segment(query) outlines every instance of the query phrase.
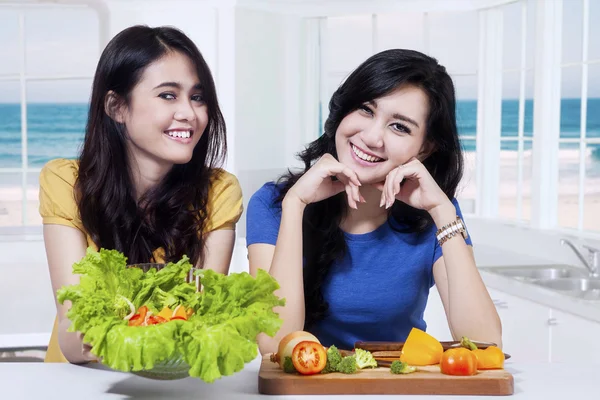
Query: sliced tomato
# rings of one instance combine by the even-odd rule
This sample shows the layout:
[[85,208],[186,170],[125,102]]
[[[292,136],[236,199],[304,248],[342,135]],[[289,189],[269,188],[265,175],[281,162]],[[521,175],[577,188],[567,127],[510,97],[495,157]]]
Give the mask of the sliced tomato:
[[311,341],[301,341],[294,348],[291,356],[293,365],[300,374],[309,375],[320,373],[326,365],[327,358],[327,354],[323,346],[319,343]]
[[148,309],[146,306],[142,306],[138,311],[138,313],[131,317],[128,323],[129,326],[140,326],[144,323],[146,319],[146,315],[148,311]]
[[153,325],[162,323],[167,322],[167,320],[159,315],[152,315],[148,317],[147,322],[146,320],[147,325]]
[[183,317],[179,316],[175,316],[170,319],[171,321],[174,320],[182,320],[186,321],[187,319]]

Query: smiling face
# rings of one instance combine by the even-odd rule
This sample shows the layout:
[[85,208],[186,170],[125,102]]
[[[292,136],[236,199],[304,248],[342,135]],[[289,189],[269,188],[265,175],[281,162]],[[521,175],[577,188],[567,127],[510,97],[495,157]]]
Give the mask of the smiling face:
[[202,85],[196,72],[196,67],[188,57],[178,52],[170,52],[145,69],[141,78],[130,94],[130,102],[124,111],[120,114],[127,130],[127,144],[129,152],[138,162],[150,160],[163,166],[186,163],[191,160],[194,148],[199,141],[208,123],[207,107],[203,98]]
[[356,172],[361,182],[369,184],[384,181],[388,173],[393,169],[407,162],[413,157],[419,157],[425,148],[426,125],[429,109],[427,94],[421,89],[413,86],[403,86],[387,95],[364,104],[356,110],[350,113],[341,121],[336,132],[336,148],[339,162],[348,166]]

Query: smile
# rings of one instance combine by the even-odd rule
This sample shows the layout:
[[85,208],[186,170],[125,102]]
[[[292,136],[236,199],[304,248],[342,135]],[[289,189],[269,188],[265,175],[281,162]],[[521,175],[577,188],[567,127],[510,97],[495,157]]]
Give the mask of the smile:
[[164,131],[164,134],[170,139],[180,143],[187,144],[192,142],[191,136],[192,137],[194,132],[193,130],[185,129],[175,129],[177,130],[172,130]]
[[382,158],[367,154],[362,151],[357,147],[351,143],[351,148],[354,155],[361,161],[372,164],[378,163],[384,161],[384,159]]

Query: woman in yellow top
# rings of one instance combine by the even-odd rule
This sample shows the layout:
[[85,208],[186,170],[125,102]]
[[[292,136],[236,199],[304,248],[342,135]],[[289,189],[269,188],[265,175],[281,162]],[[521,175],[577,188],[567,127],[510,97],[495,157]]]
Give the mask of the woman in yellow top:
[[[242,214],[242,193],[237,179],[219,167],[226,153],[225,123],[219,107],[212,75],[200,52],[191,40],[178,30],[165,27],[154,28],[135,26],[123,31],[113,38],[101,55],[94,79],[84,143],[78,160],[56,159],[45,165],[40,175],[40,211],[44,225],[43,232],[53,292],[63,286],[78,283],[79,277],[72,274],[72,265],[83,257],[87,247],[115,249],[123,253],[130,263],[179,261],[186,254],[198,268],[210,268],[221,273],[228,273],[235,239],[235,225]],[[57,317],[45,361],[84,363],[95,359],[77,333],[66,332],[70,322],[65,315],[71,303],[57,304]]]

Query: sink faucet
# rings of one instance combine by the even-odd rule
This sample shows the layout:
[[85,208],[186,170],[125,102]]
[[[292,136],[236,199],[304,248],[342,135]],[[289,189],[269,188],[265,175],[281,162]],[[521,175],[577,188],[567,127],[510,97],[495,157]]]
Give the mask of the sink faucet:
[[575,246],[573,243],[566,239],[561,239],[561,245],[568,245],[575,253],[585,266],[590,272],[590,277],[600,277],[600,250],[584,244],[581,246],[588,250],[588,260],[586,260],[579,250]]

